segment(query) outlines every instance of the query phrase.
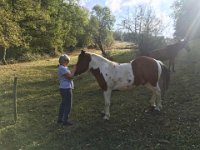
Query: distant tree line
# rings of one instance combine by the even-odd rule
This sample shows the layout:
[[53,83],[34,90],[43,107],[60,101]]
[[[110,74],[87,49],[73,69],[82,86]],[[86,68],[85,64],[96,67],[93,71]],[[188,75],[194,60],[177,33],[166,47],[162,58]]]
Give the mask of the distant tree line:
[[11,58],[17,60],[26,60],[28,56],[36,54],[43,55],[55,55],[58,53],[65,52],[68,50],[72,50],[76,47],[82,47],[95,46],[101,49],[103,54],[106,47],[110,45],[113,42],[112,29],[115,19],[111,12],[107,7],[95,6],[91,13],[85,8],[79,6],[78,1],[74,0],[0,0],[0,58],[5,65],[6,63],[6,59]]
[[[107,48],[113,43],[114,39],[132,42],[136,44],[141,53],[145,53],[148,51],[165,46],[167,44],[162,32],[165,27],[160,19],[156,17],[154,10],[150,7],[146,5],[139,5],[124,15],[121,22],[118,26],[120,30],[113,32],[113,27],[115,22],[115,18],[112,14],[109,8],[97,5],[93,7],[92,11],[90,12],[85,8],[80,6],[78,0],[0,0],[0,59],[5,65],[7,59],[21,60],[21,61],[30,59],[30,57],[37,55],[54,55],[75,49],[77,47],[94,47],[100,49],[103,55],[106,55],[105,50]],[[200,5],[199,0],[176,0],[172,6],[175,32],[174,37],[178,39],[187,38],[189,39],[200,38]]]
[[[163,47],[172,42],[172,40],[164,37],[162,33],[164,28],[167,28],[163,24],[161,19],[157,18],[153,9],[153,8],[147,5],[137,5],[134,9],[128,10],[126,14],[121,18],[122,20],[119,25],[119,30],[114,33],[115,39],[132,42],[136,43],[141,54],[145,54],[152,50]],[[175,40],[186,39],[191,40],[196,38],[200,38],[200,4],[199,0],[176,0],[171,7],[173,11],[172,17],[174,21],[174,30],[175,28],[174,37]]]
[[125,15],[120,19],[122,19],[121,23],[118,25],[120,30],[124,32],[123,33],[119,32],[117,33],[116,31],[115,36],[120,37],[120,34],[122,39],[122,40],[127,41],[133,42],[137,44],[140,51],[140,53],[144,54],[152,50],[162,46],[166,45],[165,39],[162,35],[162,34],[164,27],[162,23],[162,20],[157,17],[153,9],[153,8],[148,5],[136,5],[134,9],[130,10],[127,11],[127,14],[123,14]]

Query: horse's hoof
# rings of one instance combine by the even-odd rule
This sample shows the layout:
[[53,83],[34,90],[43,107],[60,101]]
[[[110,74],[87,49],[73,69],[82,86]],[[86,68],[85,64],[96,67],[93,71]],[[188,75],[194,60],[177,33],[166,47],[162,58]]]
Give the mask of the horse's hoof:
[[105,112],[103,111],[100,112],[100,113],[103,118],[105,116]]
[[159,111],[160,113],[160,108],[159,107],[155,107],[154,110],[155,111]]
[[109,120],[109,117],[105,115],[103,118],[105,120]]
[[155,110],[155,106],[149,106],[149,107],[145,109],[145,113],[154,111]]

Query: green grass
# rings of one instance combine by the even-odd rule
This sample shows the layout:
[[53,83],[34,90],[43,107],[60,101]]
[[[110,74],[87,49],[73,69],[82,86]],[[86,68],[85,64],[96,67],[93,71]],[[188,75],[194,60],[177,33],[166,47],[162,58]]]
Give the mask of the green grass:
[[[74,79],[75,85],[73,103],[73,107],[70,118],[77,123],[71,127],[64,127],[56,123],[60,98],[58,90],[57,71],[57,59],[52,59],[14,65],[0,66],[0,99],[1,103],[0,108],[0,149],[5,150],[16,150],[20,149],[25,150],[192,150],[200,150],[200,136],[199,132],[200,128],[200,97],[199,93],[200,85],[200,46],[197,41],[193,43],[192,51],[188,53],[183,50],[179,55],[176,61],[176,73],[171,73],[171,83],[163,102],[163,110],[159,112],[144,113],[144,109],[149,105],[148,102],[151,93],[145,87],[139,87],[133,90],[127,91],[114,91],[112,95],[111,113],[111,117],[109,121],[104,121],[101,116],[100,111],[103,109],[104,103],[103,95],[94,78],[90,73],[86,73]],[[18,76],[18,119],[16,123],[13,122],[12,109],[12,84],[14,75]],[[108,52],[116,62],[129,62],[135,55],[132,50],[119,49]],[[73,54],[70,68],[75,64],[77,57]]]

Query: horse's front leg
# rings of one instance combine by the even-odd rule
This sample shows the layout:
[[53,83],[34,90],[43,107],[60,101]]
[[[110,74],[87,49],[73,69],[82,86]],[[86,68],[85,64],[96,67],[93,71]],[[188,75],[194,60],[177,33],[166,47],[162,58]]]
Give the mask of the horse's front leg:
[[104,91],[104,93],[105,105],[104,112],[105,114],[103,118],[106,120],[109,120],[110,114],[110,102],[111,94],[112,90],[110,89],[106,90],[108,91]]
[[173,60],[169,59],[169,68],[168,66],[169,70],[170,72],[171,70],[171,68],[170,70],[172,61]]
[[175,58],[173,58],[172,61],[172,71],[175,72],[175,68],[174,70],[175,66],[174,68],[175,64]]

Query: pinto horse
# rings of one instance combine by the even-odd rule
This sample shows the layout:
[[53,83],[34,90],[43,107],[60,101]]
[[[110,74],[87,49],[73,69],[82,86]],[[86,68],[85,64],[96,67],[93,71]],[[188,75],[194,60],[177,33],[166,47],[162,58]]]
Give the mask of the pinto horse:
[[[105,102],[105,107],[103,112],[104,114],[104,119],[108,120],[110,116],[110,102],[111,94],[113,90],[119,90],[128,89],[132,87],[140,85],[144,85],[152,91],[152,97],[150,100],[150,106],[156,110],[160,110],[162,107],[161,100],[161,96],[163,92],[167,89],[169,82],[169,72],[166,66],[162,62],[149,57],[143,56],[139,57],[132,61],[128,63],[124,63],[120,64],[109,60],[99,55],[93,53],[89,53],[82,50],[78,57],[78,60],[76,66],[77,68],[75,74],[76,75],[82,74],[88,70],[94,75],[99,85],[103,91]],[[160,88],[159,84],[162,79],[162,88]]]
[[180,50],[184,48],[185,48],[189,53],[190,49],[188,45],[188,41],[187,40],[184,40],[180,41],[174,44],[170,45],[169,45],[166,47],[161,49],[157,49],[152,51],[147,54],[147,56],[154,58],[158,60],[164,61],[169,60],[169,71],[172,64],[172,71],[175,72],[174,68],[175,64],[175,58]]

